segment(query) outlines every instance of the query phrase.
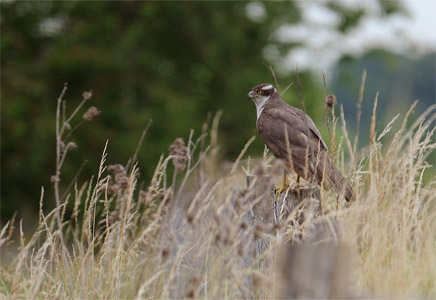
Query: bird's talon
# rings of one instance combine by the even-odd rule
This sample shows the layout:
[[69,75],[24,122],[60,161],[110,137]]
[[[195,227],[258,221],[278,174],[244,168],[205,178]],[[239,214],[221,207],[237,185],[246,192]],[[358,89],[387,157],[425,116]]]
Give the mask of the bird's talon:
[[277,188],[273,191],[275,191],[275,203],[277,203],[278,199],[279,196],[285,191],[289,189],[289,185],[284,185],[284,186]]

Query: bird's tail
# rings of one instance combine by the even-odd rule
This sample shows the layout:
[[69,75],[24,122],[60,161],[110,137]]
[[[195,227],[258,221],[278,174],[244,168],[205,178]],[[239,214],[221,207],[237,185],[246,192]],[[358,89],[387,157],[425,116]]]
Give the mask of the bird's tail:
[[349,202],[353,196],[353,189],[335,165],[326,152],[322,155],[317,167],[317,176],[318,181],[323,183],[325,188],[328,189],[332,188],[339,193],[343,195],[345,199]]

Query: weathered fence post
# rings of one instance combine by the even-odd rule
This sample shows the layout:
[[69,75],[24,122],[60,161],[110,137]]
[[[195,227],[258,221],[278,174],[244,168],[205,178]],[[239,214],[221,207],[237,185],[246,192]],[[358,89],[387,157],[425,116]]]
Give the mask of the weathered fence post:
[[279,282],[276,286],[276,290],[275,294],[277,298],[286,299],[352,299],[357,297],[352,288],[352,276],[353,264],[351,248],[340,241],[340,232],[339,223],[335,221],[325,220],[315,222],[309,231],[304,242],[297,244],[286,244],[281,247],[279,257],[276,266],[276,270],[278,274]]
[[[290,188],[284,191],[275,198],[274,183],[272,177],[268,175],[257,178],[254,188],[253,199],[261,197],[264,198],[253,206],[254,219],[263,223],[278,223],[287,219],[289,215],[293,214],[294,220],[301,224],[306,219],[308,215],[315,217],[321,215],[322,211],[321,201],[319,189],[316,187],[310,187]],[[247,179],[247,187],[248,189],[256,177],[248,174]],[[277,197],[277,202],[275,201]]]
[[[320,193],[318,187],[310,187],[290,188],[279,195],[275,202],[274,182],[270,175],[258,176],[247,176],[247,190],[248,194],[247,203],[250,207],[249,212],[242,218],[256,227],[263,228],[281,228],[275,225],[284,223],[294,225],[297,229],[294,237],[284,239],[280,247],[278,258],[275,264],[275,269],[277,273],[274,294],[276,298],[290,299],[317,298],[356,298],[351,287],[352,253],[351,248],[341,242],[340,222],[319,218],[322,214]],[[273,262],[270,258],[261,256],[271,245],[270,235],[260,234],[254,239],[253,256],[258,262],[259,270],[267,271]],[[253,287],[251,275],[244,284],[248,290]],[[252,265],[251,260],[243,262],[246,267]]]
[[300,187],[294,188],[290,187],[289,189],[282,192],[277,198],[277,203],[273,197],[273,207],[275,219],[276,222],[285,221],[291,214],[293,218],[293,221],[302,224],[306,219],[316,217],[322,214],[322,209],[319,189],[316,187]]

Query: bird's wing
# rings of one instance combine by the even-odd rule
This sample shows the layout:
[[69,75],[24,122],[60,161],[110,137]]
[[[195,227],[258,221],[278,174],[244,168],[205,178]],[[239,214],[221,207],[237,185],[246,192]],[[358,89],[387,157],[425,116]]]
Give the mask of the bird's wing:
[[[277,157],[288,163],[286,168],[292,168],[297,174],[306,179],[306,175],[310,178],[315,178],[319,184],[323,183],[327,189],[332,187],[339,192],[343,193],[348,202],[351,199],[353,192],[351,187],[331,160],[326,152],[327,148],[319,132],[314,123],[309,116],[305,115],[303,111],[289,106],[282,106],[278,107],[266,107],[257,121],[257,128],[263,140],[272,153]],[[289,162],[288,152],[287,139],[291,153],[292,162]],[[287,137],[285,134],[285,127],[287,132]]]
[[307,126],[308,126],[311,133],[313,135],[312,138],[315,137],[319,140],[324,148],[324,150],[325,150],[329,149],[323,140],[321,135],[319,131],[313,121],[306,113],[301,110],[300,109],[288,106],[286,111],[294,111]]
[[327,150],[327,148],[312,120],[307,115],[307,120],[303,119],[300,114],[295,111],[293,107],[287,106],[286,107],[265,109],[259,118],[257,124],[258,129],[266,145],[277,157],[285,159],[287,156],[287,143],[285,137],[285,127],[287,131],[287,138],[290,149],[301,148],[305,149],[309,147],[309,150],[317,152],[320,150]]

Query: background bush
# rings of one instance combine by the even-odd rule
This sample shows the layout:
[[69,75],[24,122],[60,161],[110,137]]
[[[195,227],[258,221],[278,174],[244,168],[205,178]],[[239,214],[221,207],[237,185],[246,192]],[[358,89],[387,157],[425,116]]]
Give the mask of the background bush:
[[[73,178],[82,164],[87,161],[78,179],[88,179],[98,165],[103,145],[109,140],[109,163],[125,163],[131,155],[145,126],[153,119],[145,144],[138,156],[142,179],[148,182],[158,159],[175,137],[182,136],[186,138],[190,128],[200,133],[203,123],[219,110],[223,110],[220,126],[220,156],[225,159],[234,159],[248,139],[255,134],[255,108],[246,98],[247,91],[254,85],[261,82],[274,82],[266,63],[276,67],[277,61],[265,58],[264,53],[267,46],[273,45],[282,56],[298,44],[281,43],[272,38],[275,30],[284,24],[298,24],[301,20],[301,10],[292,2],[263,3],[266,13],[265,18],[258,22],[251,20],[246,13],[247,3],[241,2],[69,2],[47,2],[14,1],[1,3],[1,135],[1,199],[1,215],[3,220],[9,219],[14,211],[37,211],[40,186],[48,187],[55,168],[53,159],[55,151],[54,116],[57,96],[66,81],[69,87],[67,98],[69,111],[80,102],[83,91],[94,90],[90,104],[103,112],[93,121],[92,130],[82,127],[74,134],[74,140],[82,150],[70,153],[64,168],[65,178]],[[422,59],[421,66],[412,61],[402,69],[404,58],[385,52],[375,52],[364,62],[345,57],[334,73],[326,75],[331,81],[329,92],[337,93],[339,103],[344,103],[351,129],[362,69],[368,68],[369,88],[364,104],[363,123],[368,125],[372,101],[376,92],[384,87],[388,91],[395,90],[390,83],[398,82],[398,77],[390,77],[385,74],[404,74],[400,79],[418,87],[407,97],[394,97],[390,100],[382,94],[379,101],[380,111],[393,107],[398,108],[398,103],[410,101],[418,97],[423,100],[417,109],[421,111],[434,100],[434,55]],[[323,89],[320,74],[300,73],[306,109],[318,125],[323,119]],[[341,14],[342,20],[336,30],[344,32],[353,28],[366,13],[357,13],[329,5]],[[300,106],[295,74],[277,74],[282,89],[290,82],[294,83],[284,97],[291,105]],[[259,156],[263,150],[263,142],[258,137],[247,153]],[[386,16],[400,9],[392,2],[379,2]],[[51,189],[45,189],[50,201]],[[325,137],[325,126],[319,126]]]

